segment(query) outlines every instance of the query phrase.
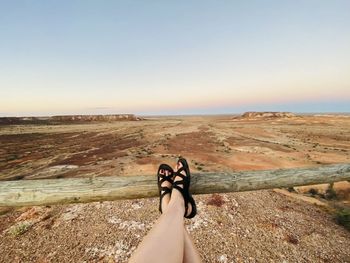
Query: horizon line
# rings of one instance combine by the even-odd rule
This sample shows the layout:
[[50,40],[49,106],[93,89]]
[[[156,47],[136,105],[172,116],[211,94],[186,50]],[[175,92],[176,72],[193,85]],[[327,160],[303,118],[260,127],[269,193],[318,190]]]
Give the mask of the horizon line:
[[99,116],[122,115],[133,115],[137,117],[162,117],[185,116],[222,116],[237,115],[241,115],[247,112],[286,112],[293,113],[297,115],[313,115],[317,114],[326,115],[338,115],[342,114],[346,115],[350,115],[350,111],[346,112],[315,111],[294,112],[292,111],[269,111],[260,110],[256,111],[243,111],[239,112],[221,113],[189,113],[175,114],[177,113],[169,114],[148,114],[126,113],[112,113],[100,114],[96,113],[92,114],[63,114],[41,115],[25,115],[7,116],[0,114],[0,118],[26,118],[30,117],[45,118],[59,116],[96,116],[101,115]]

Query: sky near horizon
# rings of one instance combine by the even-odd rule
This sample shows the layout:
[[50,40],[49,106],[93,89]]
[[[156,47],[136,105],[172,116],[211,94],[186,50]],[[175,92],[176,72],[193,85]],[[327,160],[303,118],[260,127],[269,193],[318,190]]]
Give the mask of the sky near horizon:
[[304,112],[350,112],[350,0],[262,1],[78,1],[6,1],[0,0],[0,116],[18,116],[72,114],[98,114],[121,113],[150,114],[206,114],[237,113],[249,110],[266,110]]

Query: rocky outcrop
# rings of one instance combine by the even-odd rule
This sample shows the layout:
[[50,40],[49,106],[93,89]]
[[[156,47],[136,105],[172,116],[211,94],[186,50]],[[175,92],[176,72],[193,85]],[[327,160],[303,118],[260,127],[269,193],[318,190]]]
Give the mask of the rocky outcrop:
[[0,125],[9,125],[32,124],[55,124],[68,123],[72,123],[79,122],[77,123],[92,122],[101,122],[124,121],[136,121],[142,119],[132,114],[114,114],[112,115],[64,115],[60,116],[42,117],[0,117]]
[[0,117],[0,125],[11,125],[28,124],[45,124],[49,122],[50,117]]
[[131,114],[118,114],[116,115],[69,115],[55,116],[51,117],[52,122],[53,121],[66,122],[83,122],[102,121],[108,121],[106,122],[115,121],[131,121],[140,120],[135,115]]
[[296,115],[290,112],[246,112],[240,117],[245,118],[250,118],[248,119],[255,118],[253,119],[260,118],[264,119],[273,118],[287,118],[296,117]]

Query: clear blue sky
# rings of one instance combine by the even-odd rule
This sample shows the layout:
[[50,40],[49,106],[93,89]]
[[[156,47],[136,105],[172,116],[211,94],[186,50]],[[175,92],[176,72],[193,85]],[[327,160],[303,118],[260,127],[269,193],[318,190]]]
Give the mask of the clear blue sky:
[[174,114],[199,113],[233,113],[248,110],[285,110],[297,112],[350,112],[350,0],[262,1],[58,1],[0,1],[0,116],[99,113]]

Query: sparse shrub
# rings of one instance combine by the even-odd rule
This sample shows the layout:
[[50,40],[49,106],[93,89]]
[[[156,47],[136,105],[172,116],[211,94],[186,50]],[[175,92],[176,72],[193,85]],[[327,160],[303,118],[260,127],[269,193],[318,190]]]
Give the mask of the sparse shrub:
[[339,210],[336,215],[336,220],[338,223],[339,224],[343,226],[348,230],[350,231],[350,209],[346,208]]
[[24,178],[26,176],[22,175],[16,175],[12,177],[8,180],[20,180]]
[[313,197],[314,196],[318,194],[318,190],[314,188],[310,188],[312,189],[309,189],[308,193],[309,191],[309,195],[310,193]]
[[6,157],[6,161],[12,161],[18,159],[18,156],[15,154],[11,154],[13,155],[10,155]]
[[290,192],[295,192],[295,191],[294,187],[289,187],[286,189]]
[[18,236],[23,234],[23,233],[27,232],[32,225],[32,223],[27,221],[22,221],[24,222],[20,222],[13,226],[9,228],[8,232],[14,236]]
[[333,183],[331,184],[330,185],[326,191],[325,196],[325,198],[329,200],[336,199],[337,199],[337,194],[335,190],[333,188]]
[[211,205],[219,207],[221,207],[225,202],[222,196],[218,194],[212,194],[209,198],[207,202],[207,205]]
[[320,193],[319,196],[324,199],[326,199],[326,195],[322,193]]

